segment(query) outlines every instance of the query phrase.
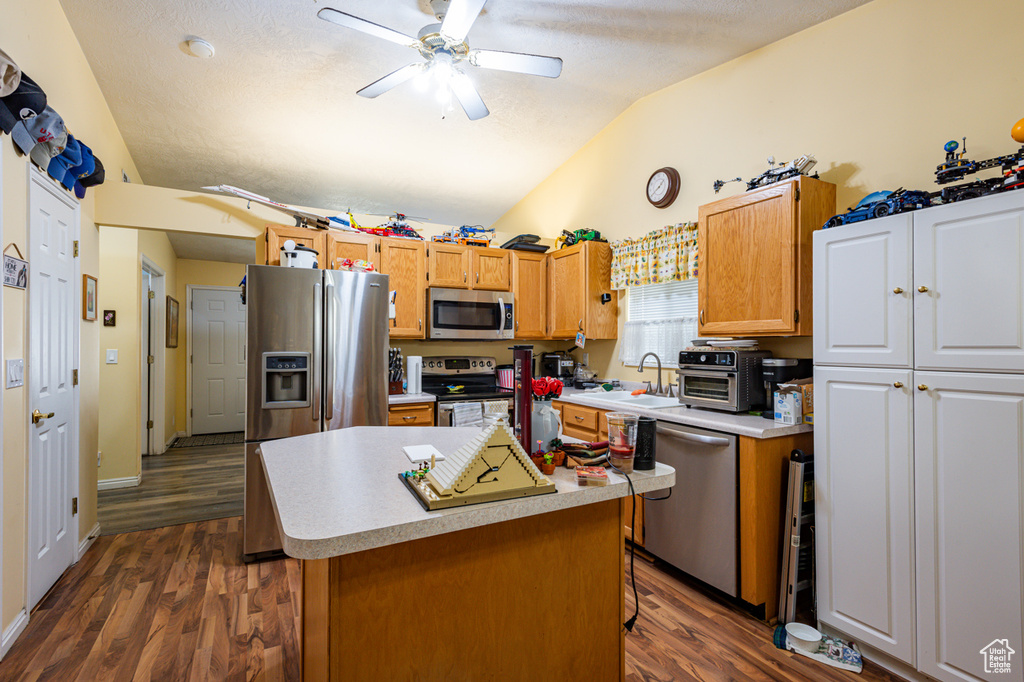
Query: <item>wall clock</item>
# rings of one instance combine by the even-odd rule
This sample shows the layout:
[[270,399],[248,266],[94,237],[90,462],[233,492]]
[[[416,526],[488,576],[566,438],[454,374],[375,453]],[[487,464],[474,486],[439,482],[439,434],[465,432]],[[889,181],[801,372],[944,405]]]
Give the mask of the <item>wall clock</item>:
[[647,182],[647,197],[651,204],[658,208],[665,208],[672,204],[678,195],[680,184],[680,177],[678,171],[671,167],[665,167],[655,171]]

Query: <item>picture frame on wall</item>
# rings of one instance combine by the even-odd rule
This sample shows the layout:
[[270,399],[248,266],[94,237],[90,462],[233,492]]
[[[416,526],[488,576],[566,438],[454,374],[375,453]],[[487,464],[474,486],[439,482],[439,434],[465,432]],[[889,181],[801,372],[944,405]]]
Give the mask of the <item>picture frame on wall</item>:
[[98,283],[95,277],[88,275],[83,275],[83,293],[82,316],[85,321],[95,321],[97,318],[97,295]]
[[166,315],[166,348],[178,348],[178,342],[179,302],[170,296],[167,296]]
[[108,326],[112,327],[116,326],[116,310],[103,310],[103,322],[104,326]]

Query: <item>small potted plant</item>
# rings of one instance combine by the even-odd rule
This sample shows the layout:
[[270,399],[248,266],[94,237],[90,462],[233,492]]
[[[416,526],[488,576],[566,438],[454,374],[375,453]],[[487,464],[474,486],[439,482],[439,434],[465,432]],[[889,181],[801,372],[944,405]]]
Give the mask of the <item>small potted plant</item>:
[[542,447],[543,441],[537,440],[538,446],[536,451],[530,454],[531,459],[537,468],[542,468],[543,463],[545,454]]
[[565,453],[562,449],[563,442],[556,437],[549,442],[549,454],[552,455],[555,466],[562,466],[565,461]]
[[553,457],[551,453],[543,454],[543,461],[540,467],[542,472],[546,475],[550,475],[554,473],[556,466],[553,460]]

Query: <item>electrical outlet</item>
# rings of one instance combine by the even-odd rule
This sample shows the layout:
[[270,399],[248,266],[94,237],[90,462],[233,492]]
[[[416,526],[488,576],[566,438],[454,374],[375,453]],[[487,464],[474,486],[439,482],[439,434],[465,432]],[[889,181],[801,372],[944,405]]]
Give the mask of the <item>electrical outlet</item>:
[[24,385],[24,359],[14,359],[6,361],[6,388],[16,388]]
[[118,364],[118,349],[106,349],[106,364]]
[[102,451],[98,451],[97,454],[97,466],[98,468],[102,466]]

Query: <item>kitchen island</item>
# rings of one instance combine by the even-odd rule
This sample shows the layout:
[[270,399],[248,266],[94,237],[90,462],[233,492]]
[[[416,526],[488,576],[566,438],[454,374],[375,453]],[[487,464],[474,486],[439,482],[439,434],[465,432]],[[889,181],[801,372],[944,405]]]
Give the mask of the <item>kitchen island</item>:
[[[622,679],[624,675],[624,575],[623,498],[629,494],[627,480],[611,472],[608,486],[578,488],[571,470],[559,469],[552,477],[557,493],[427,512],[398,479],[398,474],[413,467],[402,451],[402,446],[430,443],[444,454],[452,453],[479,433],[479,428],[356,427],[263,443],[261,454],[286,554],[303,560],[302,650],[304,680],[353,680]],[[631,475],[636,493],[661,490],[674,485],[674,470],[661,464],[653,471]]]

